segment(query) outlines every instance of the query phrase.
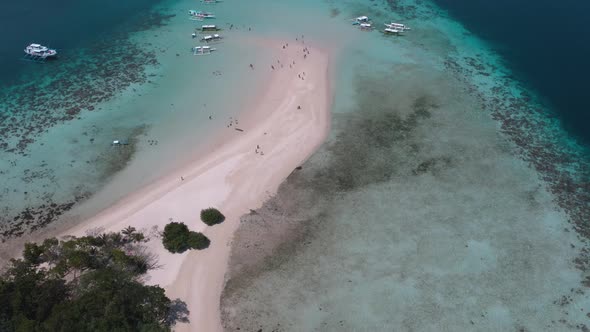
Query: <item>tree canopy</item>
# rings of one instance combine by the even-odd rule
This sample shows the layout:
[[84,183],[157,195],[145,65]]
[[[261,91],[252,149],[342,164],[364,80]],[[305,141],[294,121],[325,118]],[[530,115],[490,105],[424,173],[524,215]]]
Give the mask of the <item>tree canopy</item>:
[[141,244],[145,237],[131,226],[119,233],[100,234],[96,236],[72,237],[66,240],[48,239],[41,244],[26,243],[22,259],[13,259],[0,278],[0,331],[169,331],[177,320],[187,321],[188,310],[181,301],[172,301],[166,297],[163,289],[157,286],[146,286],[141,281],[141,276],[156,266],[155,258],[147,252]]
[[181,253],[187,250],[192,249],[202,250],[206,248],[210,245],[210,241],[206,236],[201,233],[190,231],[186,225],[187,224],[176,222],[171,222],[165,226],[163,234],[163,246],[169,251],[173,253]]

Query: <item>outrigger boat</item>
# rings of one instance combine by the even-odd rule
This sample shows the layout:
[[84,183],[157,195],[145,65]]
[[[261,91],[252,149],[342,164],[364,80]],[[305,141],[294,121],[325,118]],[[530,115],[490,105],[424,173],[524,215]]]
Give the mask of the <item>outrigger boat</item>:
[[201,38],[200,41],[208,43],[218,42],[222,40],[222,36],[221,36],[218,34],[215,34],[211,35],[207,35]]
[[198,20],[207,19],[214,19],[215,17],[215,15],[214,14],[210,12],[206,12],[193,10],[189,10],[189,14],[192,18],[193,17]]
[[398,30],[402,32],[407,30],[411,30],[412,29],[403,24],[397,23],[393,23],[393,22],[389,24],[385,24],[386,27],[390,29],[393,29]]
[[201,0],[201,2],[203,2],[205,4],[214,4],[222,2],[222,0]]
[[368,16],[360,16],[352,19],[353,23],[351,24],[355,25],[359,25],[365,23],[370,23]]
[[370,23],[360,23],[359,26],[361,30],[363,30],[368,31],[373,29],[372,24]]
[[194,55],[208,55],[215,51],[216,49],[209,46],[197,46],[192,48],[193,54]]
[[25,48],[24,51],[26,55],[32,58],[44,60],[48,58],[57,56],[57,52],[55,49],[51,49],[45,46],[39,45],[41,44],[32,43]]
[[219,31],[220,29],[215,26],[217,25],[202,25],[201,30],[202,31]]
[[399,35],[404,31],[393,28],[385,28],[383,32],[386,34],[392,34]]

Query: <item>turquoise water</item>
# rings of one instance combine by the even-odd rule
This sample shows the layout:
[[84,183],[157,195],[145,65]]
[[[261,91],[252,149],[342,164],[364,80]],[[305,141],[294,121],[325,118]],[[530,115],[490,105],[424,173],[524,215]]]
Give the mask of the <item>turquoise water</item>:
[[[198,57],[192,55],[190,48],[199,44],[190,34],[202,23],[188,20],[187,9],[195,6],[194,1],[167,1],[145,10],[90,45],[65,52],[57,60],[23,70],[15,83],[3,89],[0,105],[0,155],[0,167],[3,183],[0,204],[3,213],[0,225],[4,238],[12,238],[50,224],[65,222],[75,223],[96,213],[133,191],[151,182],[188,161],[198,157],[199,152],[208,148],[221,135],[232,135],[226,127],[229,117],[237,117],[257,92],[256,88],[264,77],[262,71],[251,71],[248,65],[268,56],[236,38],[245,28],[228,30],[230,23],[220,18],[215,22],[225,30],[221,33],[227,37],[223,43],[215,46],[220,50],[214,56]],[[220,4],[214,9],[221,17],[232,9],[230,5]],[[114,148],[109,144],[114,140],[127,140],[129,145]]]
[[244,217],[234,239],[227,282],[222,299],[222,316],[226,330],[301,331],[375,331],[390,330],[413,331],[547,331],[584,329],[588,323],[587,269],[588,259],[586,246],[590,175],[588,149],[578,144],[563,128],[553,111],[542,104],[542,97],[518,80],[494,50],[430,1],[351,1],[343,3],[307,4],[309,12],[323,13],[326,26],[360,15],[369,15],[378,26],[393,19],[413,27],[402,38],[386,38],[376,32],[364,33],[342,25],[353,41],[345,46],[336,66],[332,132],[326,144],[282,185],[277,195],[254,213]]

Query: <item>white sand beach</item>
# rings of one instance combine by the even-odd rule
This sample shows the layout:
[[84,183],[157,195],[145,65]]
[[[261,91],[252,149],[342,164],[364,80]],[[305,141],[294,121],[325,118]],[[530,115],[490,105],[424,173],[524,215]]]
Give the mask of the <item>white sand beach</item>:
[[[160,231],[172,220],[186,223],[191,230],[203,232],[212,242],[210,247],[202,251],[190,251],[183,254],[169,254],[157,238],[148,242],[149,249],[158,255],[162,268],[150,272],[147,283],[163,286],[170,298],[179,298],[186,302],[190,311],[190,323],[176,326],[177,331],[191,331],[195,325],[202,331],[221,330],[219,303],[230,248],[229,244],[241,216],[258,207],[275,192],[283,180],[302,163],[322,144],[328,132],[332,98],[329,83],[329,55],[318,49],[292,40],[285,48],[285,42],[274,40],[257,40],[276,55],[274,63],[253,63],[253,71],[268,70],[270,74],[268,86],[261,89],[261,95],[254,104],[246,107],[238,123],[231,123],[234,128],[229,135],[225,134],[221,145],[203,157],[124,199],[93,218],[68,230],[62,234],[83,235],[88,229],[103,228],[108,231],[118,231],[127,226],[147,231],[157,226]],[[209,228],[199,220],[200,209],[216,207],[226,215],[226,222]],[[304,56],[304,47],[310,52]]]

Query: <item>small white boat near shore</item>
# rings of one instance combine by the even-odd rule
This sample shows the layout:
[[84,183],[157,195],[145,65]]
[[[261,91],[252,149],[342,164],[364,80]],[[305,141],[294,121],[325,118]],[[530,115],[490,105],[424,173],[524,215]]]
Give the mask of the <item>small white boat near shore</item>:
[[383,31],[383,33],[388,34],[399,35],[404,31],[396,29],[392,28],[385,28]]
[[386,27],[390,29],[393,29],[402,31],[402,32],[407,30],[411,30],[412,29],[404,24],[392,22],[393,23],[388,24],[385,24]]
[[200,41],[205,42],[209,44],[210,43],[220,42],[223,38],[221,35],[217,34],[212,34],[214,35],[206,35],[201,38]]
[[26,55],[34,58],[45,59],[57,56],[57,52],[55,49],[51,49],[45,46],[36,43],[32,43],[25,48],[24,51]]
[[217,49],[210,46],[206,46],[206,45],[204,46],[197,46],[192,48],[193,54],[194,55],[208,55],[212,53],[214,51]]
[[360,23],[359,26],[360,29],[365,31],[369,31],[373,29],[373,27],[371,23]]
[[367,16],[361,16],[351,19],[353,25],[359,25],[365,23],[370,23],[369,17]]
[[201,31],[219,31],[220,29],[215,25],[202,25],[201,27]]
[[189,10],[189,16],[191,16],[191,19],[198,20],[208,19],[212,19],[216,18],[214,14],[210,12],[199,11],[195,10]]

